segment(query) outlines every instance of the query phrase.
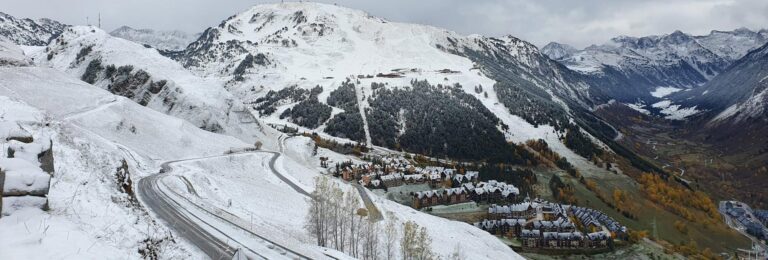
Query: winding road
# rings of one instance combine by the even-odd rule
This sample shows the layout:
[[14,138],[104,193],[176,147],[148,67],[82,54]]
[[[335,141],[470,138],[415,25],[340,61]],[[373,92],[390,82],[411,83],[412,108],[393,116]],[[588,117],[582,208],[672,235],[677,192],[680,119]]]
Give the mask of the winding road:
[[[356,189],[361,197],[371,219],[377,222],[383,220],[383,216],[370,197],[367,192],[367,189],[355,181],[350,183]],[[282,180],[290,185],[294,190],[307,196],[312,196],[307,193],[287,179],[278,172],[274,170],[274,164],[277,158],[278,157],[273,157],[272,161],[270,162],[270,166],[278,177]],[[284,152],[284,141],[291,138],[295,136],[284,137],[284,135],[281,135],[278,142],[281,153]]]
[[[237,223],[240,219],[235,215],[210,205],[201,206],[170,189],[166,188],[163,181],[173,170],[173,164],[189,161],[201,160],[247,154],[268,153],[273,155],[268,166],[274,174],[299,193],[308,196],[310,195],[275,169],[275,163],[281,153],[269,151],[254,151],[170,161],[163,163],[159,173],[139,180],[138,192],[143,203],[180,235],[196,246],[212,259],[231,259],[240,247],[254,255],[264,259],[273,259],[276,254],[288,259],[311,259],[311,258],[272,241],[258,234],[242,223]],[[196,211],[204,213],[239,230],[246,232],[262,241],[264,245],[252,245],[259,248],[253,249],[245,243],[238,242],[236,238],[231,237],[204,218],[184,207],[192,204]],[[191,183],[184,176],[179,176],[190,194],[197,197],[197,192]],[[276,251],[272,254],[264,254],[264,250]],[[227,237],[227,242],[221,241],[220,236]],[[174,198],[180,198],[188,203],[182,203]],[[217,235],[211,234],[211,229],[216,231]],[[169,190],[174,196],[164,190]]]
[[179,235],[183,237],[196,246],[212,259],[231,259],[237,250],[217,238],[201,227],[186,215],[179,210],[180,205],[174,201],[158,187],[159,183],[158,181],[166,176],[159,174],[140,179],[138,189],[144,205],[151,209],[159,217],[167,222],[168,226],[177,231]]
[[[166,186],[163,181],[174,170],[173,165],[177,163],[248,154],[265,153],[272,154],[269,163],[270,170],[273,174],[299,194],[311,198],[311,194],[275,168],[277,161],[283,154],[284,148],[283,142],[290,137],[280,135],[278,144],[280,152],[268,151],[247,151],[228,154],[177,160],[162,163],[160,172],[151,176],[139,180],[137,190],[142,203],[160,218],[180,236],[186,239],[197,247],[212,259],[231,259],[239,250],[246,250],[253,255],[266,259],[274,259],[276,255],[280,258],[299,259],[315,259],[319,256],[309,257],[270,240],[260,235],[241,219],[233,214],[211,205],[202,205],[191,200],[184,195],[180,194]],[[242,243],[235,238],[227,235],[225,231],[218,229],[216,225],[210,223],[211,219],[247,233],[261,242],[257,245]],[[359,193],[372,219],[378,221],[382,219],[382,215],[367,193],[365,188],[357,184],[353,184]],[[180,178],[191,196],[197,196],[197,192],[191,182],[182,176],[173,176]],[[319,257],[335,258],[329,255],[325,254]]]

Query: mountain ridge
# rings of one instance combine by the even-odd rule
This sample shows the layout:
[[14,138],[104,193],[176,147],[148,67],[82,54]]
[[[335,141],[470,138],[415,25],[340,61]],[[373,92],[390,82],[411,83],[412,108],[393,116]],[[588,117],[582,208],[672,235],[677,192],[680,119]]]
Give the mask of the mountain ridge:
[[613,37],[608,43],[600,45],[592,45],[578,51],[562,56],[552,54],[558,62],[579,73],[593,86],[602,90],[621,102],[634,103],[639,100],[649,105],[662,100],[650,93],[661,87],[671,87],[679,90],[692,89],[704,84],[727,69],[729,65],[752,49],[756,48],[768,42],[768,30],[754,31],[742,28],[731,31],[711,31],[709,35],[695,36],[684,33],[678,30],[669,34],[638,37],[622,36]]
[[30,18],[19,19],[8,14],[0,12],[0,36],[3,36],[9,39],[16,44],[20,45],[41,46],[45,45],[63,31],[68,25],[63,24],[51,19],[43,18],[35,20],[29,19]]

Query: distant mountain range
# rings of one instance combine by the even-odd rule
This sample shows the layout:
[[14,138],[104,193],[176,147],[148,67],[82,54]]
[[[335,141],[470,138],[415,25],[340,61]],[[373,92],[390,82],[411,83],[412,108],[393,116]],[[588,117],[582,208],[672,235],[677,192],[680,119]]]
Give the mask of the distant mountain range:
[[[746,55],[749,51],[760,47],[768,41],[768,30],[753,31],[743,28],[732,31],[715,31],[703,36],[694,36],[678,31],[665,35],[638,37],[619,36],[604,44],[590,46],[580,51],[564,44],[550,43],[542,48],[542,52],[573,70],[582,74],[593,87],[598,88],[619,101],[632,103],[639,102],[649,105],[659,101],[670,91],[678,91],[695,88],[702,85],[724,71],[735,61]],[[666,88],[666,91],[657,92],[657,88]]]
[[198,38],[201,34],[191,34],[181,31],[176,30],[172,31],[158,31],[150,29],[135,29],[127,26],[123,26],[110,32],[110,35],[139,43],[148,45],[160,50],[180,50],[186,48],[187,45]]

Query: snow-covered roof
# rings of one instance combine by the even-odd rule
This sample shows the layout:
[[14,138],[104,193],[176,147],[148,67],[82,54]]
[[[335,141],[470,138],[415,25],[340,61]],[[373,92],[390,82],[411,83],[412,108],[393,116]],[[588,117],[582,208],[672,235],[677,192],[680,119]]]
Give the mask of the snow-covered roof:
[[435,197],[442,197],[442,193],[436,190],[430,190],[426,191],[423,191],[417,192],[416,191],[415,196],[420,199],[425,197],[430,198],[437,196]]
[[524,202],[522,203],[512,204],[506,205],[500,206],[502,205],[493,204],[488,208],[488,212],[491,214],[504,214],[508,213],[517,212],[527,211],[533,205],[529,202]]

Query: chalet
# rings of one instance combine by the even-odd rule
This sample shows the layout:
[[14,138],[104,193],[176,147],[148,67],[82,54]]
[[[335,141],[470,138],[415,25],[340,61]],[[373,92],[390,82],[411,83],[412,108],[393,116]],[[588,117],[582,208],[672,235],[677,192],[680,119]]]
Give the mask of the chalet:
[[492,234],[497,235],[508,237],[519,237],[526,223],[526,219],[512,219],[490,220],[487,219],[482,221],[474,224],[475,226]]
[[423,183],[425,179],[423,174],[406,174],[404,175],[403,176],[403,180],[405,183],[412,184],[418,184]]
[[609,240],[611,240],[611,234],[607,231],[598,231],[600,232],[595,232],[587,234],[584,246],[590,248],[604,248],[608,246]]
[[442,172],[430,172],[426,174],[428,175],[429,185],[434,188],[435,187],[439,186],[443,179],[444,175]]
[[523,203],[506,205],[502,206],[494,204],[491,205],[488,210],[488,219],[497,219],[520,218],[529,219],[535,217],[536,213],[536,210],[533,204],[529,202],[525,202]]
[[503,202],[512,202],[517,199],[520,192],[514,185],[508,184],[504,182],[500,182],[493,180],[490,181],[477,183],[471,191],[472,199],[478,202],[496,203]]
[[526,225],[527,220],[523,219],[502,219],[498,221],[501,223],[502,229],[502,234],[506,234],[511,237],[511,236],[518,237],[520,236],[522,231]]
[[544,247],[555,249],[563,249],[580,248],[585,244],[584,237],[581,232],[544,232],[542,236],[542,243]]
[[474,226],[492,234],[497,234],[498,222],[497,220],[492,220],[484,219],[483,221],[475,223]]
[[438,205],[448,205],[469,202],[470,200],[468,194],[465,189],[461,188],[451,188],[440,191],[440,190],[423,191],[413,193],[413,202],[412,204],[414,208],[420,208]]
[[544,203],[541,208],[542,208],[542,215],[545,220],[555,220],[557,219],[566,217],[566,211],[562,204],[554,203]]
[[531,226],[535,229],[540,230],[544,232],[574,232],[576,229],[575,224],[571,222],[568,218],[560,218],[554,221],[540,220],[532,221]]
[[467,202],[469,201],[469,197],[465,189],[461,188],[452,188],[448,189],[445,189],[443,198],[445,198],[445,203],[448,204],[455,204]]
[[623,234],[627,232],[627,228],[616,221],[602,212],[597,210],[580,207],[573,206],[571,209],[573,214],[583,227],[589,230],[600,230],[604,226],[611,232],[618,234]]
[[565,249],[588,248],[608,248],[611,239],[610,233],[606,231],[596,232],[585,235],[580,232],[542,232],[538,230],[523,229],[520,236],[523,247],[532,248]]
[[403,185],[403,174],[399,173],[390,173],[392,174],[388,174],[380,176],[380,179],[384,185],[384,186],[389,187],[396,187],[402,185]]
[[431,190],[429,191],[425,191],[415,192],[413,195],[413,199],[412,204],[413,208],[420,209],[418,208],[428,207],[441,204],[443,200],[441,192]]
[[520,236],[522,242],[522,246],[524,247],[531,248],[538,248],[542,246],[542,240],[541,233],[539,230],[535,230],[523,229]]

